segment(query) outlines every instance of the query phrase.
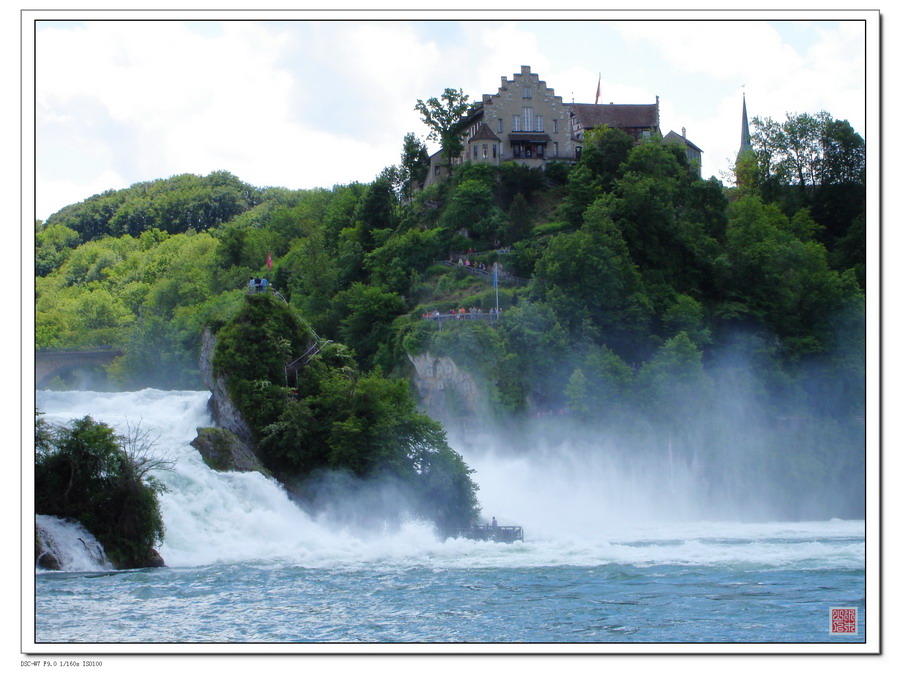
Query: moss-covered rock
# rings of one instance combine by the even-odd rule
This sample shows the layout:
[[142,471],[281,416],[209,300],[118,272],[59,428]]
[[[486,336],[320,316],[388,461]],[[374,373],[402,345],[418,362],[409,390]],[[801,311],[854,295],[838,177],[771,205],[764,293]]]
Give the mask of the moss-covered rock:
[[257,471],[269,476],[269,473],[254,454],[250,447],[246,444],[234,433],[229,430],[222,428],[205,427],[197,429],[198,435],[190,444],[199,451],[205,463],[213,470],[245,472]]

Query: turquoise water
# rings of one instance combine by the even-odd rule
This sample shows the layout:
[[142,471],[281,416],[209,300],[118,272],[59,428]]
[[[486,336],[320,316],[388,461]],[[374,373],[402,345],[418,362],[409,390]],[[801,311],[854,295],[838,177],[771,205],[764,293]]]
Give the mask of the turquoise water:
[[[607,476],[602,489],[588,480],[543,468],[531,477],[524,462],[466,455],[479,481],[486,516],[525,527],[525,541],[513,544],[438,539],[428,523],[413,521],[382,531],[344,526],[327,517],[314,518],[299,510],[277,484],[257,474],[225,474],[209,471],[189,444],[198,426],[208,425],[205,393],[145,391],[122,394],[40,392],[37,403],[52,422],[88,415],[115,425],[138,421],[160,434],[157,451],[176,460],[176,472],[159,474],[168,488],[161,501],[168,536],[160,549],[168,568],[113,573],[87,564],[61,572],[41,572],[34,575],[34,642],[40,644],[420,644],[860,643],[866,640],[865,523],[860,521],[750,522],[660,518],[666,509],[651,510],[656,494],[625,496]],[[856,636],[829,634],[830,607],[855,607],[860,618]],[[626,520],[621,513],[638,510],[642,517]]]
[[[670,564],[606,564],[590,566],[468,566],[460,558],[453,569],[431,564],[382,565],[377,568],[309,568],[283,563],[247,563],[95,575],[42,574],[37,578],[37,642],[73,642],[280,643],[295,642],[460,643],[767,642],[859,642],[865,639],[863,572],[854,569],[772,568],[744,562],[725,566]],[[828,609],[832,606],[860,607],[860,633],[854,637],[828,635]],[[822,544],[849,547],[859,544],[847,540]],[[509,554],[529,555],[527,544]],[[733,541],[727,545],[752,545]]]

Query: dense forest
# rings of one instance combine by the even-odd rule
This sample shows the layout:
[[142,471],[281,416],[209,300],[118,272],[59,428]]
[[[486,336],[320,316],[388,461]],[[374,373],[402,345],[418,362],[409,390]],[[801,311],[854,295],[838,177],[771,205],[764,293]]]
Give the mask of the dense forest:
[[[57,212],[36,226],[36,349],[115,346],[125,354],[104,371],[105,387],[202,388],[197,362],[202,329],[212,323],[222,325],[247,310],[247,280],[262,274],[315,332],[341,347],[352,360],[352,379],[318,378],[309,399],[337,400],[348,381],[372,387],[372,402],[392,397],[401,406],[413,371],[410,354],[446,355],[477,378],[489,401],[477,414],[480,425],[538,419],[615,434],[638,452],[661,445],[689,448],[714,491],[730,476],[762,471],[777,477],[768,498],[805,516],[789,494],[814,485],[822,497],[837,488],[847,500],[846,514],[858,516],[862,507],[865,385],[865,143],[848,124],[823,113],[788,116],[785,122],[754,119],[753,150],[736,162],[737,187],[699,178],[679,145],[653,138],[637,143],[618,129],[589,131],[580,160],[533,169],[509,161],[498,166],[459,164],[447,179],[422,190],[428,155],[412,133],[405,139],[399,164],[388,167],[370,183],[309,190],[253,187],[227,172],[171,177],[99,194]],[[271,431],[265,446],[283,470],[304,471],[285,436],[273,432],[274,414],[258,423]],[[423,316],[500,305],[499,319],[437,322]],[[745,429],[754,430],[735,451],[722,451],[722,438],[742,437]],[[300,425],[317,418],[307,405],[292,408]],[[495,289],[492,276],[471,271],[502,269]],[[416,416],[422,433],[437,431]],[[367,461],[349,445],[352,461]]]

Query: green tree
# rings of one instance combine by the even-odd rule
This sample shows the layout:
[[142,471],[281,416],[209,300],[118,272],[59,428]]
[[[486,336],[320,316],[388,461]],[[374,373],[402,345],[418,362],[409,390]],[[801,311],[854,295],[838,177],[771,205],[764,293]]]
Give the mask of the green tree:
[[701,347],[711,342],[711,332],[706,326],[703,306],[696,300],[688,295],[678,294],[675,299],[666,310],[662,318],[666,333],[671,337],[683,332],[691,339],[693,343]]
[[64,225],[52,225],[38,229],[35,235],[35,275],[44,276],[56,269],[68,258],[72,251],[81,241],[80,234]]
[[517,193],[513,200],[509,210],[506,227],[505,227],[502,239],[504,244],[511,245],[527,237],[531,232],[533,224],[533,217],[532,210],[528,205],[527,201],[521,193]]
[[569,172],[566,187],[566,194],[558,209],[558,216],[573,227],[578,227],[582,224],[584,211],[600,196],[601,190],[589,168],[584,163],[579,163]]
[[167,467],[168,462],[150,457],[144,435],[119,436],[108,426],[85,417],[72,422],[68,427],[50,427],[43,422],[36,424],[35,487],[35,509],[37,513],[76,519],[90,531],[104,547],[109,558],[117,568],[132,568],[151,565],[153,561],[153,547],[163,540],[164,528],[157,495],[162,486],[147,474],[151,469]]
[[494,203],[493,189],[481,180],[468,178],[456,187],[439,221],[439,225],[451,231],[464,231],[473,239],[491,245],[503,223],[502,214]]
[[515,409],[524,407],[525,397],[520,392],[530,393],[540,405],[556,406],[561,404],[564,384],[558,375],[559,363],[569,347],[569,338],[561,324],[560,307],[549,303],[523,301],[516,306],[504,311],[498,329],[504,351],[494,358],[494,367],[499,369],[498,387],[509,405]]
[[832,314],[860,295],[853,272],[839,273],[829,268],[827,252],[823,245],[814,241],[801,241],[791,231],[792,223],[774,204],[763,204],[758,197],[748,196],[731,205],[725,254],[716,263],[716,270],[726,304],[732,310],[737,310],[745,318],[752,318],[771,329],[783,339],[788,350],[795,356],[819,351],[827,334],[827,324]]
[[784,122],[780,123],[768,118],[753,120],[754,132],[750,138],[759,161],[760,171],[764,180],[773,180],[782,185],[798,185],[804,187],[856,183],[864,183],[865,163],[865,142],[846,121],[834,120],[829,113],[823,111],[813,115],[808,113],[788,114]]
[[429,129],[428,139],[439,142],[449,171],[452,171],[453,161],[461,155],[464,148],[461,138],[461,131],[464,124],[466,115],[471,107],[468,102],[468,96],[460,90],[446,88],[439,98],[433,97],[426,101],[418,100],[415,108],[421,115],[423,121]]
[[680,425],[697,416],[698,411],[707,409],[711,403],[712,381],[703,368],[702,353],[684,332],[668,340],[641,368],[635,382],[639,394],[646,408],[653,416],[673,425]]
[[385,291],[380,288],[359,283],[354,283],[346,290],[340,292],[334,298],[331,310],[337,322],[337,339],[346,344],[352,344],[361,365],[364,369],[370,369],[381,345],[389,341],[392,323],[397,317],[406,312],[406,306],[402,298],[395,293]]
[[594,178],[598,180],[598,185],[605,191],[609,191],[615,183],[623,174],[622,165],[628,158],[631,151],[635,144],[634,138],[621,129],[615,129],[604,125],[598,128],[588,131],[585,135],[580,163],[586,167]]
[[415,134],[410,132],[405,135],[400,167],[402,184],[401,193],[405,199],[410,199],[415,192],[423,188],[430,168],[430,158],[425,144],[417,138]]
[[621,417],[630,405],[633,370],[606,346],[597,347],[592,345],[588,350],[582,362],[574,369],[567,382],[565,392],[567,403],[577,418],[607,423]]
[[[243,309],[217,332],[218,342],[213,364],[215,373],[223,375],[233,398],[259,438],[259,454],[265,466],[303,498],[310,498],[311,480],[316,471],[345,471],[362,480],[385,477],[399,482],[421,514],[444,526],[464,526],[477,513],[476,488],[463,461],[447,444],[441,427],[417,411],[406,380],[384,378],[378,370],[361,374],[345,346],[333,343],[323,344],[317,353],[310,352],[290,389],[284,386],[285,366],[304,353],[310,339],[291,308],[265,295],[246,296]],[[380,300],[378,289],[353,286],[345,299],[356,314],[360,314]]]
[[535,267],[535,292],[540,299],[554,308],[561,321],[571,329],[579,329],[587,322],[599,330],[604,340],[618,352],[634,354],[633,348],[646,336],[651,309],[644,291],[643,282],[619,228],[610,216],[606,198],[600,198],[585,212],[584,225],[576,232],[560,234],[551,238]]
[[369,186],[361,203],[359,211],[360,235],[359,240],[365,250],[369,251],[377,247],[377,242],[394,230],[396,223],[396,200],[390,182],[383,177],[375,181]]

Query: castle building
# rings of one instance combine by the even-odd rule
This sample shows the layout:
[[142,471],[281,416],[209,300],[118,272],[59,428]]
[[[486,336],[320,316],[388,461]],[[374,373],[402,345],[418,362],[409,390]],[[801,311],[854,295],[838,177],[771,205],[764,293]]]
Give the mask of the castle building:
[[684,146],[687,161],[694,166],[698,178],[701,177],[702,154],[702,150],[686,137],[686,130],[682,126],[682,131],[680,135],[674,131],[668,132],[663,139],[666,142],[671,142],[678,143]]
[[[528,65],[523,65],[520,72],[510,78],[502,76],[497,94],[486,94],[472,108],[465,119],[462,131],[464,150],[457,163],[469,161],[497,165],[505,161],[515,161],[526,166],[541,168],[548,161],[576,161],[580,158],[585,132],[604,125],[624,130],[637,141],[660,133],[659,114],[659,97],[653,104],[605,104],[565,103]],[[441,179],[447,163],[441,150],[431,156],[431,164],[426,186]],[[694,150],[699,161],[700,149],[681,135],[689,154]]]

